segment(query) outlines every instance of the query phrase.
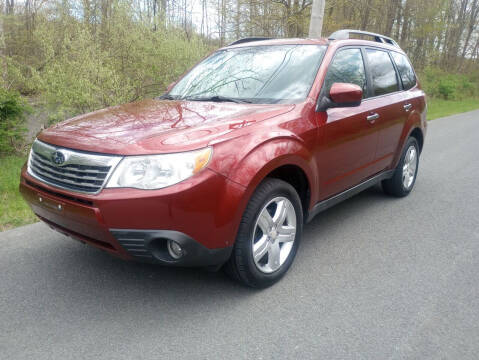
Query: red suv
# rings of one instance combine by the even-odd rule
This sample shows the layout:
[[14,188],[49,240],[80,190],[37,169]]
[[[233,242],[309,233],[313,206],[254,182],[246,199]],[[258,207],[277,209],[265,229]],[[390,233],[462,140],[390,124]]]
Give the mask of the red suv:
[[[20,192],[40,219],[62,233],[125,259],[148,261],[166,265],[224,267],[231,276],[249,286],[265,287],[279,280],[292,264],[300,242],[303,226],[318,213],[380,181],[386,193],[401,197],[410,193],[414,185],[426,129],[426,100],[407,57],[393,40],[382,35],[342,29],[327,39],[243,39],[215,52],[194,67],[159,98],[112,107],[70,119],[41,132],[33,144],[28,161],[21,174]],[[372,36],[374,41],[349,39],[350,32]]]

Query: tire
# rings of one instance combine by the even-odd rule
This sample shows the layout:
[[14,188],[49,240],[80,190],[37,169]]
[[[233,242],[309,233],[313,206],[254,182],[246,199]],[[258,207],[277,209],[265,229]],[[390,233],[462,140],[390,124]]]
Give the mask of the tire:
[[[411,192],[414,187],[419,166],[419,148],[417,140],[413,137],[410,137],[407,141],[399,162],[395,170],[392,178],[382,182],[382,186],[385,193],[397,197],[405,197]],[[410,159],[411,154],[414,154],[414,160]]]
[[296,254],[302,234],[303,216],[301,201],[295,189],[288,183],[279,179],[267,178],[256,189],[244,211],[231,257],[225,265],[224,269],[229,276],[247,286],[258,288],[264,288],[272,285],[281,279],[288,270],[292,263]]

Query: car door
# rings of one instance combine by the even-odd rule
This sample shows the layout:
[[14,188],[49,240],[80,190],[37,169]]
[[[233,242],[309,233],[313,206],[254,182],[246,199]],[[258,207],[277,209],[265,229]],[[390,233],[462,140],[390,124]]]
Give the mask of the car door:
[[[318,164],[319,180],[319,193],[320,201],[354,186],[373,174],[373,164],[378,138],[377,127],[374,120],[373,108],[374,104],[370,102],[364,101],[358,107],[328,108],[326,116],[322,116],[322,137],[316,159]],[[362,51],[360,47],[348,47],[338,49],[329,66],[320,96],[328,96],[332,83],[352,83],[360,86],[363,90],[363,99],[369,96],[368,84]]]
[[374,164],[373,168],[375,173],[382,171],[389,167],[392,161],[400,139],[401,133],[405,123],[409,109],[405,106],[407,103],[407,95],[402,89],[402,84],[391,56],[388,50],[376,48],[365,48],[365,55],[366,64],[373,93],[371,98],[365,101],[372,103],[374,109],[374,113],[377,114],[376,125],[379,132],[377,146],[374,158]]
[[406,55],[402,53],[394,51],[389,52],[393,59],[401,81],[404,94],[404,99],[402,105],[402,109],[408,119],[414,116],[419,116],[424,112],[425,104],[424,93],[418,85],[416,75],[410,62]]

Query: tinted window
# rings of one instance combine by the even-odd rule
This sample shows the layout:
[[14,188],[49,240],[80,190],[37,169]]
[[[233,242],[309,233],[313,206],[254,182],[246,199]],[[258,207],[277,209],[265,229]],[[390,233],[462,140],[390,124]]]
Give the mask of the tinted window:
[[394,52],[391,52],[392,55],[397,67],[403,84],[404,90],[408,90],[416,85],[416,78],[413,70],[406,56],[402,54]]
[[376,96],[398,91],[399,87],[395,69],[391,61],[389,54],[385,51],[367,49],[366,51],[369,65],[371,72],[375,97]]
[[324,94],[328,94],[333,83],[351,83],[360,86],[363,90],[363,97],[365,97],[367,92],[366,79],[363,60],[360,49],[345,49],[337,52],[333,60],[329,66],[327,75],[324,84]]
[[326,46],[312,45],[273,45],[269,46],[261,46],[241,47],[222,50],[216,52],[195,67],[179,81],[168,94],[173,98],[203,101],[215,96],[226,97],[256,103],[292,103],[305,99],[310,90],[323,56],[326,50]]

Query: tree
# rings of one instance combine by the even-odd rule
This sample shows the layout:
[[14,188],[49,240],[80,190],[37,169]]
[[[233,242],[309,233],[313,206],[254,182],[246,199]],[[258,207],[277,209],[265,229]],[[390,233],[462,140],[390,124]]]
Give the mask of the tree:
[[323,22],[325,6],[325,0],[313,0],[309,30],[309,38],[320,38],[322,33]]
[[7,70],[7,66],[5,52],[4,28],[3,26],[4,8],[3,3],[0,3],[0,59],[2,66],[1,70],[2,72],[2,82],[4,83],[6,82]]

